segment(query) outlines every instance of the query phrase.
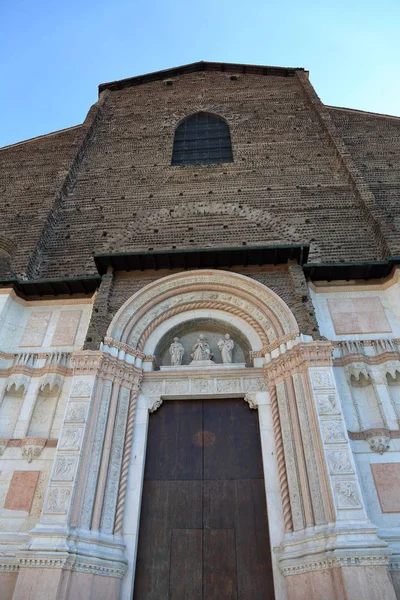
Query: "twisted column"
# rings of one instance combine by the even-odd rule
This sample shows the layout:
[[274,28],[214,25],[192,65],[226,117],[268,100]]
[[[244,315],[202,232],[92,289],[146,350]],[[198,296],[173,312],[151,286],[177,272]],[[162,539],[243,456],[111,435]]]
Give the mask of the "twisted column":
[[293,522],[290,501],[285,459],[284,454],[284,450],[278,406],[276,387],[275,385],[270,385],[270,392],[272,415],[275,440],[279,479],[282,499],[283,513],[285,531],[288,532],[293,531]]
[[114,534],[118,535],[122,534],[123,519],[126,495],[128,476],[133,436],[134,423],[138,390],[138,386],[131,390],[131,392],[125,436],[125,440],[119,485],[114,526]]

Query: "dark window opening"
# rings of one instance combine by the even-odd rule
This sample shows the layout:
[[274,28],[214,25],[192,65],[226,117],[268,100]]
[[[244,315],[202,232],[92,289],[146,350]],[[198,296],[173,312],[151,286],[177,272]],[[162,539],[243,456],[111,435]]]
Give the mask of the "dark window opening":
[[177,127],[175,133],[172,160],[172,165],[205,164],[233,162],[229,125],[221,118],[213,114],[201,112],[185,118]]

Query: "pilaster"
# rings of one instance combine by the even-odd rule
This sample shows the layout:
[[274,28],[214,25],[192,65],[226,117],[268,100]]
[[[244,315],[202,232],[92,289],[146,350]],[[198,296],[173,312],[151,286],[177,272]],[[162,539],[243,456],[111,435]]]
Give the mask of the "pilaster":
[[[127,570],[122,535],[114,535],[114,525],[120,488],[120,476],[129,408],[135,402],[142,374],[141,370],[126,360],[125,354],[106,346],[105,351],[80,351],[72,354],[73,380],[50,479],[39,523],[30,533],[31,539],[18,557],[20,568],[14,598],[27,598],[27,582],[34,582],[29,589],[31,599],[40,599],[48,582],[48,598],[68,600],[75,597],[76,590],[81,586],[99,590],[99,598],[104,597],[104,590],[113,589],[113,598],[118,596],[119,582]],[[96,583],[99,576],[108,578],[102,587]],[[26,577],[25,569],[36,570]]]
[[[288,598],[297,600],[314,597],[317,592],[330,599],[354,598],[359,580],[370,577],[372,573],[380,583],[380,597],[395,599],[387,568],[391,554],[386,542],[377,537],[377,528],[368,520],[332,369],[332,355],[333,345],[329,342],[314,342],[304,335],[276,348],[268,355],[265,373],[272,399],[276,393],[286,469],[287,491],[284,477],[280,477],[282,500],[284,507],[289,494],[293,530],[287,526],[284,538],[277,551],[281,571],[288,579]],[[375,587],[362,584],[363,598],[378,598]]]

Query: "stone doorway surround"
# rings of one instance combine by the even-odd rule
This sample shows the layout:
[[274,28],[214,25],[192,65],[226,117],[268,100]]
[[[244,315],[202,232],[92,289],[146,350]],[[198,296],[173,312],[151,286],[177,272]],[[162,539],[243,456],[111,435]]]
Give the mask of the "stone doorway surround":
[[[258,410],[260,426],[276,596],[277,600],[299,600],[324,597],[328,600],[345,598],[396,599],[387,568],[391,553],[367,517],[332,370],[332,344],[302,336],[290,309],[272,290],[242,275],[225,271],[201,270],[171,275],[146,286],[124,304],[114,318],[99,351],[73,352],[74,381],[40,521],[30,533],[32,539],[18,557],[19,574],[13,600],[26,598],[39,599],[47,589],[47,599],[73,599],[84,590],[99,598],[130,598],[132,594],[148,417],[164,401],[197,396],[206,398],[241,397]],[[155,371],[153,353],[160,339],[176,324],[198,317],[228,322],[242,331],[250,344],[253,366],[244,369],[211,367],[198,372],[181,367],[167,372]],[[72,438],[65,432],[74,430],[74,448],[63,442]],[[70,468],[59,470],[67,457]]]

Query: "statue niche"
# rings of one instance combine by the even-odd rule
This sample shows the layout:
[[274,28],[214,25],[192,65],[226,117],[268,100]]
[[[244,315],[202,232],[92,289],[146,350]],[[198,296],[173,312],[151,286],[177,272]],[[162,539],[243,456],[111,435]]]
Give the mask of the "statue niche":
[[170,369],[180,367],[189,367],[194,368],[222,366],[229,368],[242,367],[251,364],[249,355],[250,349],[248,342],[244,335],[230,324],[204,318],[190,320],[173,327],[159,342],[155,350],[157,363],[161,369]]

